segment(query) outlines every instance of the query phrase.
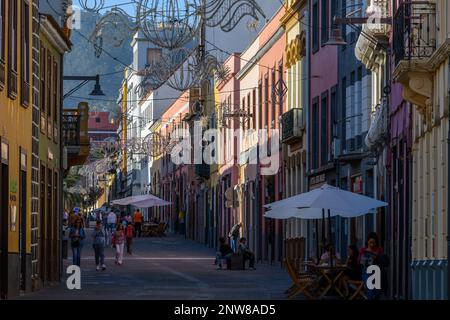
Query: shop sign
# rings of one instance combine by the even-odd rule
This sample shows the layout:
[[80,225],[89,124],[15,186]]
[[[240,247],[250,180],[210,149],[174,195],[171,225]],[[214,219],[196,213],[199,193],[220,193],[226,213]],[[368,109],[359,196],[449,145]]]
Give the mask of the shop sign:
[[315,176],[310,178],[310,185],[315,185],[323,183],[327,182],[326,181],[326,175],[324,174],[320,174],[322,175]]

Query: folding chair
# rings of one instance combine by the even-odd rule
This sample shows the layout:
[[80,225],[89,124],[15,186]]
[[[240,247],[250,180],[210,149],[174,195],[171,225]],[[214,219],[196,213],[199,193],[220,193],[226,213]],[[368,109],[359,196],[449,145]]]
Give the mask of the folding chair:
[[288,294],[288,298],[291,299],[295,297],[300,294],[304,295],[311,300],[315,298],[308,292],[308,288],[314,281],[313,275],[306,274],[298,275],[297,271],[293,265],[292,261],[286,258],[285,262],[288,273],[294,284],[285,292]]
[[347,283],[350,288],[354,290],[354,292],[349,298],[349,300],[356,300],[357,298],[361,298],[367,300],[367,297],[365,293],[365,289],[364,282],[362,281],[352,280],[348,280]]

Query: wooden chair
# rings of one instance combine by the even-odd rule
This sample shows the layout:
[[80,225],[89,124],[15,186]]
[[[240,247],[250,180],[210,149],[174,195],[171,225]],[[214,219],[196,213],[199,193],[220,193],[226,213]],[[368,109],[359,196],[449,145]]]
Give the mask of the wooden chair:
[[163,237],[167,236],[165,234],[166,224],[164,223],[160,223],[156,232],[159,237]]
[[308,287],[315,281],[312,275],[306,274],[299,275],[292,261],[286,258],[285,263],[289,275],[293,282],[293,285],[287,290],[288,298],[291,299],[295,297],[300,294],[304,295],[310,299],[314,299],[313,295],[308,291]]
[[365,290],[364,281],[351,280],[347,280],[347,286],[354,290],[354,292],[348,299],[350,300],[363,299],[367,300],[367,295],[366,297]]

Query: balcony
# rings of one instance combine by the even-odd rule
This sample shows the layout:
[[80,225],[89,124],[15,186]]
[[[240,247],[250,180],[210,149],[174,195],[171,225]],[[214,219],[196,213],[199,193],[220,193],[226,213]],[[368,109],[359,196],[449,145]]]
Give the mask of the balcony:
[[376,20],[379,18],[387,18],[389,15],[389,4],[387,0],[372,0],[370,5],[367,9],[368,14],[378,18],[369,18],[366,24],[363,25],[362,30],[355,47],[355,55],[366,67],[368,69],[376,72],[379,66],[384,63],[386,51],[389,41],[389,36],[392,28],[390,24],[380,23]]
[[301,141],[305,127],[303,115],[303,110],[300,108],[293,108],[282,115],[282,143],[286,144],[291,145],[300,141]]
[[396,66],[405,61],[423,61],[432,56],[436,48],[436,4],[428,1],[417,1],[417,3],[411,2],[405,2],[400,5],[395,16],[394,23],[394,48]]
[[[440,54],[436,55],[436,3],[428,1],[419,1],[415,2],[406,2],[402,3],[395,14],[394,25],[394,41],[395,69],[393,73],[394,80],[400,82],[404,86],[403,95],[404,99],[412,103],[417,106],[419,112],[425,117],[426,121],[431,119],[433,100],[433,76],[434,70],[439,66],[444,55]],[[446,54],[445,59],[449,56]]]
[[63,134],[62,138],[64,146],[67,151],[67,165],[70,167],[84,164],[86,161],[90,151],[90,144],[88,134],[88,127],[89,109],[87,103],[83,102],[79,104],[78,109],[63,109],[62,134]]

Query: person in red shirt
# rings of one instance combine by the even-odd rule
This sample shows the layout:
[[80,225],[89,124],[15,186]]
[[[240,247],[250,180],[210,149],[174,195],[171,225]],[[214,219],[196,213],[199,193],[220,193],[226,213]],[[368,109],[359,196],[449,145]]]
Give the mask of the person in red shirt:
[[134,235],[134,228],[132,224],[130,222],[127,226],[126,231],[126,239],[127,253],[131,255],[132,253],[132,242]]
[[139,209],[137,209],[134,214],[133,221],[134,219],[134,227],[136,232],[135,236],[139,237],[141,236],[142,218],[142,214]]
[[[358,259],[359,264],[361,264],[363,269],[362,276],[364,283],[366,283],[367,294],[368,300],[378,300],[382,298],[383,291],[386,291],[386,283],[382,284],[382,289],[368,289],[367,282],[369,275],[367,272],[367,268],[373,265],[379,266],[382,272],[381,277],[385,276],[383,270],[389,263],[387,257],[384,253],[383,248],[379,244],[378,237],[376,233],[373,232],[369,234],[366,246],[360,249],[360,253]],[[384,283],[383,279],[380,280]]]

